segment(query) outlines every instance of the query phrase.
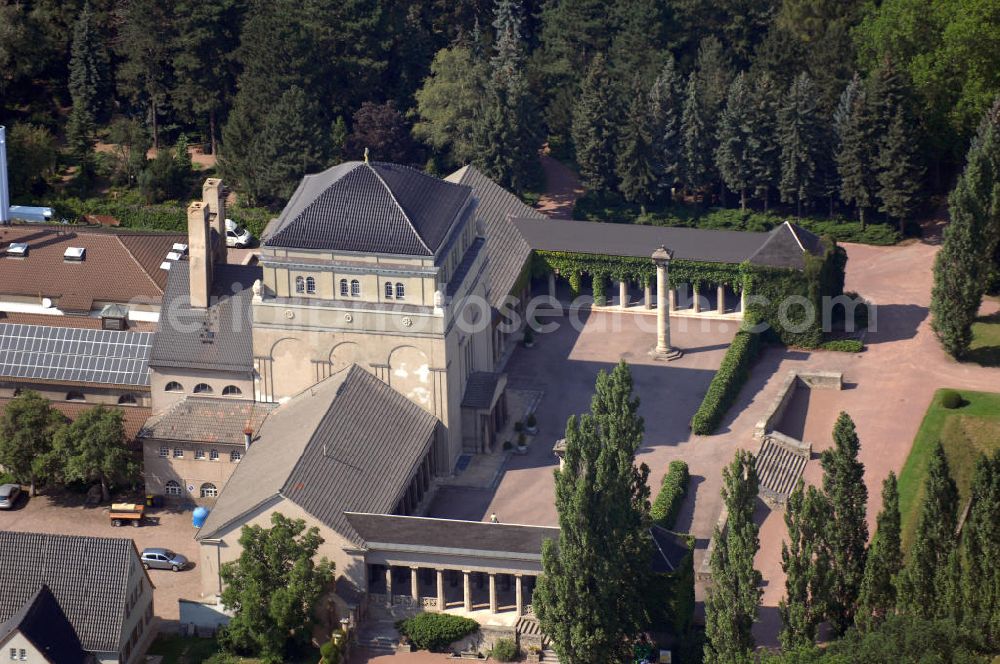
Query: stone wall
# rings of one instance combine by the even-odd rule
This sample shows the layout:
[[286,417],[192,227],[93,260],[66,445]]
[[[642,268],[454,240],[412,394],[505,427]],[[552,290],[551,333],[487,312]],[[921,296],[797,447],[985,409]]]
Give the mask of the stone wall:
[[778,393],[761,419],[756,423],[753,436],[756,441],[763,441],[765,435],[774,430],[775,424],[780,421],[792,400],[796,390],[800,385],[811,389],[820,388],[841,390],[843,383],[843,374],[839,372],[824,371],[816,372],[800,372],[796,370],[790,370],[783,381]]

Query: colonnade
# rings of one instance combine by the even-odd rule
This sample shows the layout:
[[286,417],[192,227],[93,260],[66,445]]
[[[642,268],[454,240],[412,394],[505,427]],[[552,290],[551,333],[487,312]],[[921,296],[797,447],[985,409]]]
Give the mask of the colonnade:
[[[531,612],[530,602],[537,576],[513,572],[460,570],[440,567],[387,565],[369,564],[370,596],[388,606],[404,605],[440,611],[452,609],[461,610],[467,613],[477,610],[488,609],[491,614],[513,611],[518,617]],[[456,590],[461,583],[461,594]]]

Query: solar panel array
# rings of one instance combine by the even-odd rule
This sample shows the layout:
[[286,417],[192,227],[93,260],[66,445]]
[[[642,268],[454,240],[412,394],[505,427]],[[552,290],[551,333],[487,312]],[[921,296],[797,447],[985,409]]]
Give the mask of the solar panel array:
[[148,362],[154,333],[54,327],[7,323],[0,325],[0,376],[5,377],[66,382],[84,382],[119,385],[133,385],[144,386],[149,384]]

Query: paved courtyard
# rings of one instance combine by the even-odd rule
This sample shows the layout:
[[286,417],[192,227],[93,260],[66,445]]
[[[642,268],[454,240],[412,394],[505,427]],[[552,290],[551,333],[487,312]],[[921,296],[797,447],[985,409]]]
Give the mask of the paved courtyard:
[[[195,530],[191,523],[191,510],[175,510],[170,508],[152,509],[147,512],[150,518],[143,527],[111,527],[108,517],[108,506],[83,507],[83,496],[72,494],[59,494],[55,496],[39,495],[26,500],[24,495],[15,510],[0,512],[0,528],[6,530],[106,537],[131,538],[140,552],[147,547],[162,547],[171,549],[193,561],[197,560],[197,546],[193,538]],[[195,566],[184,571],[175,573],[167,570],[150,570],[149,574],[154,587],[154,614],[162,620],[173,621],[178,619],[178,598],[198,598],[200,591],[200,572]]]

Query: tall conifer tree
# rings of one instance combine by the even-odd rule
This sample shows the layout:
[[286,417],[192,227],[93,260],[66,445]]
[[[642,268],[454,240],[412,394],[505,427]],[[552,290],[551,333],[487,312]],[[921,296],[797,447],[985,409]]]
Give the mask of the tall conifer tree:
[[740,210],[746,211],[749,190],[754,183],[752,154],[753,128],[751,123],[753,116],[753,99],[746,73],[740,72],[730,86],[726,104],[720,116],[718,127],[718,144],[715,154],[715,163],[725,185],[740,194]]
[[992,457],[980,456],[976,463],[971,488],[971,509],[963,530],[963,540],[966,562],[964,583],[965,625],[972,633],[980,635],[987,646],[994,651],[1000,649],[1000,567],[997,563],[1000,558],[1000,467],[1000,452],[994,452]]
[[783,649],[789,651],[814,646],[818,628],[824,617],[831,579],[831,557],[825,529],[831,508],[825,496],[812,486],[805,488],[801,480],[787,501],[784,518],[788,532],[788,541],[782,543],[782,569],[786,575],[786,597],[778,604],[783,626],[780,636]]
[[837,141],[836,159],[837,169],[840,180],[840,197],[846,203],[856,207],[862,228],[866,226],[866,210],[874,205],[876,192],[876,156],[877,140],[867,92],[859,76],[855,75],[841,95],[834,117]]
[[642,86],[637,78],[618,147],[617,170],[620,191],[628,202],[640,204],[643,208],[654,199],[657,192],[657,182],[652,139],[648,131],[648,104]]
[[768,73],[764,72],[753,76],[750,85],[751,100],[749,146],[749,166],[753,195],[761,200],[765,213],[768,209],[771,191],[778,187],[780,172],[780,148],[777,137],[778,89],[774,80]]
[[693,74],[688,77],[681,121],[681,145],[680,178],[686,190],[693,195],[703,191],[711,184],[711,169],[712,141],[709,130],[705,123],[705,112],[695,75]]
[[590,191],[601,194],[611,192],[615,187],[615,155],[617,123],[615,109],[615,97],[605,57],[599,53],[594,58],[583,81],[579,99],[573,113],[573,140],[581,179],[585,187]]
[[816,91],[811,79],[804,73],[798,76],[792,84],[780,108],[778,118],[778,138],[781,149],[780,161],[781,173],[779,187],[782,201],[796,205],[797,216],[801,217],[803,203],[809,201],[816,188],[818,153],[822,149],[821,134],[821,120],[817,106]]
[[859,596],[856,622],[861,628],[870,630],[877,627],[889,616],[893,614],[897,601],[897,577],[902,568],[901,533],[901,521],[899,509],[899,500],[896,476],[891,470],[883,484],[882,493],[882,509],[877,518],[877,529],[869,548]]
[[83,159],[90,153],[92,145],[92,137],[101,105],[100,99],[106,92],[105,87],[107,80],[107,60],[102,41],[99,37],[90,3],[86,1],[74,25],[69,67],[69,88],[72,104],[67,130],[67,141],[74,155],[79,159]]
[[878,167],[877,181],[880,204],[879,210],[888,216],[897,219],[900,233],[904,233],[906,220],[913,214],[919,202],[919,197],[922,187],[922,170],[920,165],[916,138],[902,109],[897,108],[891,119],[888,130],[880,144],[877,163]]
[[681,117],[684,94],[682,80],[676,70],[675,60],[672,55],[668,55],[666,63],[654,82],[650,91],[648,117],[653,150],[655,171],[660,195],[668,194],[678,181],[681,157]]

